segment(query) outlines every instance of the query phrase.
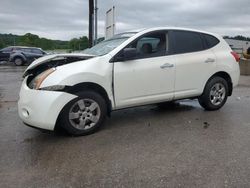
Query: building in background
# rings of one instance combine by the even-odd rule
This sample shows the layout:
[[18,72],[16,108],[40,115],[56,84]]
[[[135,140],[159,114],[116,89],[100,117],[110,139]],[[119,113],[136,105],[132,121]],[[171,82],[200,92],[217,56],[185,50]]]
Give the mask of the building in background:
[[250,46],[250,41],[246,41],[233,39],[225,39],[226,41],[232,49],[240,55],[242,56],[240,57],[244,56],[242,55],[243,53],[244,51],[245,53]]

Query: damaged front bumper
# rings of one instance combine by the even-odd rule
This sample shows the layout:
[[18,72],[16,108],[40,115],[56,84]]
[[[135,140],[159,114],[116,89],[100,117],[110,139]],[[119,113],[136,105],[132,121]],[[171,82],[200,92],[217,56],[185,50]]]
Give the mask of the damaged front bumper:
[[31,89],[27,86],[27,77],[26,77],[23,82],[21,88],[20,94],[19,95],[18,108],[18,112],[20,117],[24,123],[32,126],[35,127],[48,130],[54,130],[57,119],[61,111],[66,104],[73,99],[77,97],[78,96],[74,95],[68,93],[56,91],[37,90]]

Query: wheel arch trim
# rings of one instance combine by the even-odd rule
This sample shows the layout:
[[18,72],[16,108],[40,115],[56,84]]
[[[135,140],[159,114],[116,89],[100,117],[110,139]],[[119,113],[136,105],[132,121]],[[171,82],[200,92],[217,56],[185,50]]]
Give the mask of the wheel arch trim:
[[110,99],[107,91],[100,85],[96,83],[92,82],[81,82],[83,83],[79,83],[72,86],[67,86],[65,92],[76,95],[80,92],[83,91],[89,90],[94,91],[100,94],[105,100],[107,104],[108,110],[108,115],[110,116],[112,109],[112,99]]
[[24,62],[28,60],[27,59],[24,55],[20,54],[16,54],[18,55],[15,55],[11,57],[10,58],[11,63],[13,61],[17,58],[21,58]]
[[224,79],[225,79],[228,84],[228,87],[229,91],[228,96],[231,96],[232,94],[233,86],[232,79],[229,73],[228,73],[224,71],[221,71],[214,73],[207,81],[204,86],[203,89],[203,93],[207,84],[212,78],[216,77],[220,77]]

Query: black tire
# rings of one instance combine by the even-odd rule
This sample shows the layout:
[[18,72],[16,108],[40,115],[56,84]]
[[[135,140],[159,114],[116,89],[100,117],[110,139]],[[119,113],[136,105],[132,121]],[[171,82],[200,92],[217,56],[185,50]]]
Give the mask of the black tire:
[[[206,85],[202,95],[198,98],[198,100],[200,104],[205,110],[212,111],[220,109],[226,102],[227,100],[229,90],[227,81],[224,78],[220,77],[214,77],[210,79]],[[222,92],[223,90],[224,87],[224,92]],[[215,89],[218,88],[220,89]]]
[[[61,113],[59,117],[59,126],[60,126],[70,134],[75,136],[79,136],[88,135],[93,133],[97,131],[103,124],[106,118],[107,112],[107,106],[104,98],[99,94],[93,91],[85,91],[77,94],[78,96],[80,96],[75,99],[74,99],[67,104],[66,104]],[[92,104],[94,104],[95,102],[98,106],[95,110],[92,111],[90,110]],[[89,118],[93,118],[91,117],[97,118],[98,116],[98,122],[95,118],[96,123],[92,122]],[[81,121],[86,123],[82,124],[81,125]],[[82,110],[80,106],[84,107]],[[89,109],[86,108],[90,107]],[[80,116],[79,118],[77,117]]]
[[22,66],[24,64],[24,60],[20,57],[16,57],[14,60],[14,64],[17,66]]

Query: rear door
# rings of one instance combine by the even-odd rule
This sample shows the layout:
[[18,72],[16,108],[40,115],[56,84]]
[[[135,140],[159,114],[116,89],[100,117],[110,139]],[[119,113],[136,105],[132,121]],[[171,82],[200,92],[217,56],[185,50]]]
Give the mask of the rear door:
[[35,53],[33,52],[33,48],[24,48],[21,50],[25,57],[27,58],[28,62],[30,62],[34,61],[37,57]]
[[204,38],[200,33],[196,32],[184,31],[177,30],[173,31],[174,43],[174,53],[176,57],[176,69],[175,92],[175,99],[185,98],[199,95],[203,92],[204,86],[207,81],[216,69],[216,57],[211,50],[206,48],[206,44]]

